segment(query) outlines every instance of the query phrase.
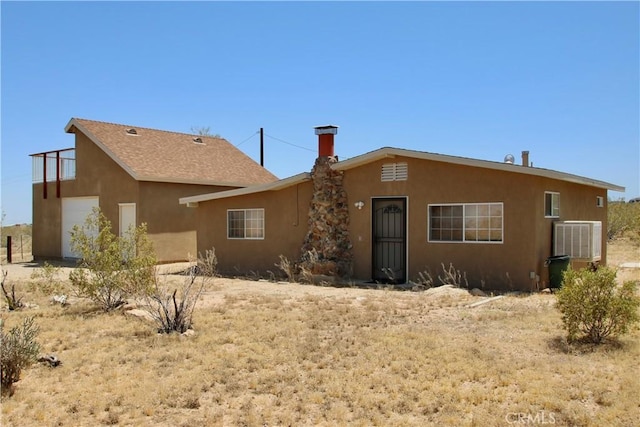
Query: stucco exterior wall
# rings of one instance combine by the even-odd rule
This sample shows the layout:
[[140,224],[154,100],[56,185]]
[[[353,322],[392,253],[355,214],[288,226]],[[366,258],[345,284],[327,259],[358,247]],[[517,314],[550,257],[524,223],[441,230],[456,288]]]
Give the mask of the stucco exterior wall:
[[[307,220],[312,191],[312,182],[304,182],[284,189],[200,203],[199,207],[195,208],[197,219],[198,251],[202,253],[215,246],[219,271],[229,274],[244,274],[257,271],[266,275],[267,270],[278,271],[275,263],[279,262],[279,255],[283,255],[292,261],[298,260],[307,230]],[[227,209],[252,209],[255,208],[265,208],[265,238],[257,240],[227,238]]]
[[147,182],[139,182],[139,198],[142,202],[137,207],[137,224],[146,223],[148,234],[154,246],[158,260],[166,262],[186,260],[197,257],[196,234],[196,212],[192,209],[187,209],[178,202],[179,198],[231,189],[236,187],[222,187],[169,183]]
[[76,142],[76,179],[61,182],[61,198],[56,198],[55,183],[48,183],[48,199],[43,198],[43,184],[33,184],[33,254],[35,258],[58,258],[62,256],[61,230],[62,226],[62,198],[75,197],[98,196],[100,209],[111,222],[114,233],[119,233],[119,203],[136,203],[136,225],[147,223],[149,236],[153,243],[159,262],[186,260],[196,255],[195,213],[191,210],[179,205],[178,198],[236,188],[229,187],[150,182],[138,182],[87,137],[79,131],[75,136]]
[[[450,262],[459,270],[466,272],[470,285],[492,289],[534,289],[537,281],[530,279],[531,272],[540,277],[540,286],[545,287],[548,282],[548,273],[543,261],[551,255],[553,219],[544,217],[544,191],[560,192],[560,220],[598,220],[603,222],[603,230],[606,230],[606,208],[596,208],[596,196],[606,197],[606,191],[582,185],[527,175],[417,159],[396,157],[398,158],[377,161],[345,172],[344,184],[350,200],[351,238],[354,245],[354,270],[356,277],[365,278],[371,276],[371,197],[408,196],[408,278],[416,281],[419,272],[429,270],[437,281],[437,273],[442,271],[441,262],[448,266]],[[503,202],[503,243],[428,242],[428,204],[480,203]],[[408,162],[408,181],[380,182],[382,163]],[[362,211],[355,208],[352,203],[360,200],[366,202]],[[606,253],[604,247],[602,262],[606,262]],[[607,241],[603,235],[603,244]]]
[[[548,286],[548,270],[543,263],[552,253],[552,226],[554,220],[580,220],[603,221],[603,250],[601,263],[606,263],[606,207],[596,207],[596,196],[607,198],[606,190],[542,177],[419,159],[396,157],[366,164],[344,171],[343,184],[348,197],[350,238],[353,245],[353,278],[365,280],[372,278],[372,198],[407,197],[407,278],[415,281],[420,271],[430,271],[436,282],[443,263],[465,272],[470,286],[498,290],[534,290]],[[199,252],[215,245],[221,272],[271,271],[280,253],[293,260],[298,258],[307,227],[306,219],[312,191],[310,182],[285,189],[204,202],[197,207],[198,239]],[[428,242],[428,204],[489,203],[503,203],[503,243]],[[228,240],[226,234],[226,210],[238,208],[265,208],[265,240]],[[406,162],[408,166],[408,179],[404,181],[381,182],[381,170],[383,163]],[[560,218],[544,218],[544,191],[560,192]],[[364,201],[364,207],[359,210],[353,204]],[[514,170],[523,166],[513,165]]]
[[57,258],[62,256],[61,230],[62,224],[62,198],[73,197],[99,196],[99,206],[102,211],[112,223],[114,230],[118,230],[119,224],[119,208],[117,204],[125,201],[134,203],[138,203],[138,186],[136,181],[82,133],[76,133],[76,179],[61,182],[60,198],[56,198],[55,182],[48,182],[48,199],[43,199],[43,184],[34,184],[33,189],[33,254],[35,258]]

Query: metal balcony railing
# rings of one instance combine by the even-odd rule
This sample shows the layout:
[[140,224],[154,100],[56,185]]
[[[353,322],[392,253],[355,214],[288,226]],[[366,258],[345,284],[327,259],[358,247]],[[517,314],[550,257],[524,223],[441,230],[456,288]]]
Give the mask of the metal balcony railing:
[[60,182],[62,181],[75,179],[76,171],[75,149],[70,148],[68,149],[58,150],[41,153],[32,154],[32,178],[34,184],[44,183],[44,188],[43,192],[44,198],[47,198],[47,182],[56,182],[56,196],[60,198]]

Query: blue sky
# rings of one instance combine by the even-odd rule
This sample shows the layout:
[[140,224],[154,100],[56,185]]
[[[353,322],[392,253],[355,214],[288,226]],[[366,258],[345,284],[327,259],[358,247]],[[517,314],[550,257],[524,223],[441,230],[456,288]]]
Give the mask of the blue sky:
[[335,153],[344,159],[387,146],[498,161],[510,152],[519,160],[521,150],[529,150],[534,166],[563,171],[626,186],[626,193],[610,192],[612,198],[640,196],[640,6],[638,2],[472,2],[278,2],[192,2],[1,2],[1,76],[2,208],[5,224],[31,222],[31,161],[27,154],[74,146],[73,135],[63,133],[66,123],[75,117],[183,132],[195,126],[209,127],[259,161],[258,128],[265,128],[265,166],[281,178],[312,169],[317,145],[313,125],[338,124]]

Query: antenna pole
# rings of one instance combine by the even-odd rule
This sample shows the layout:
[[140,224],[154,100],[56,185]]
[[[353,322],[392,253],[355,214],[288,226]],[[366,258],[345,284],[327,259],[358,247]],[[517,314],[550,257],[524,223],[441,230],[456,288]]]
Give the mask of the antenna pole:
[[264,134],[262,126],[260,129],[260,165],[264,167]]

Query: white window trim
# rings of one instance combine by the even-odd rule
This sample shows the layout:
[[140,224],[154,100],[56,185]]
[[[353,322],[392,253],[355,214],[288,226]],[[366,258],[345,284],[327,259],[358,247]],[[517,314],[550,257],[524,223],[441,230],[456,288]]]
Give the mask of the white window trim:
[[[244,208],[242,209],[227,209],[227,213],[226,217],[227,223],[227,240],[264,240],[265,232],[265,219],[264,208]],[[247,224],[247,211],[262,211],[262,237],[246,237]],[[245,237],[230,237],[229,218],[229,212],[240,212],[240,211],[244,212],[244,224],[243,228]]]
[[[485,202],[481,203],[433,203],[427,205],[427,242],[430,243],[441,244],[439,243],[448,244],[504,244],[505,239],[504,230],[504,202]],[[493,204],[500,204],[502,209],[501,233],[502,239],[499,241],[489,241],[465,240],[465,213],[466,209],[465,206],[477,205],[490,205]],[[463,222],[462,235],[463,236],[462,240],[431,240],[431,214],[430,214],[432,206],[463,206],[463,211],[462,218]]]
[[604,197],[602,196],[596,196],[596,206],[600,208],[604,207]]
[[[544,212],[545,218],[559,218],[560,216],[560,193],[558,192],[549,191],[545,191],[544,196]],[[551,200],[551,215],[547,215],[547,206],[546,202],[547,194],[548,194],[552,195]],[[553,215],[554,208],[553,199],[554,199],[553,195],[557,195],[557,215]]]

